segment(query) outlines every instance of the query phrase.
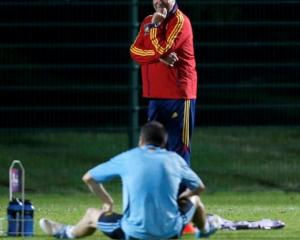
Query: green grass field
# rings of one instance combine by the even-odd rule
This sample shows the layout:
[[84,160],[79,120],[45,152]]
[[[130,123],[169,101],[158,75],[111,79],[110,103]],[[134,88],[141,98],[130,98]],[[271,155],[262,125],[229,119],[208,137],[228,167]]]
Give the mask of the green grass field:
[[[282,240],[299,239],[300,235],[300,231],[299,227],[300,221],[300,198],[299,194],[292,193],[272,192],[232,193],[228,192],[221,192],[223,193],[207,194],[203,195],[203,200],[206,204],[208,212],[216,214],[231,220],[259,220],[265,218],[280,219],[286,223],[286,227],[279,230],[250,230],[230,231],[220,230],[210,239],[237,239],[242,240],[264,239],[273,240],[278,239]],[[98,201],[92,194],[76,193],[71,195],[67,194],[30,194],[30,197],[33,201],[36,207],[35,216],[36,222],[35,226],[36,232],[34,239],[51,239],[53,238],[44,236],[37,225],[37,220],[43,217],[51,218],[60,221],[74,224],[85,211],[86,208],[100,206]],[[1,206],[1,212],[5,212],[5,208],[7,204],[7,200],[1,196],[0,204]],[[109,239],[98,232],[87,239]],[[113,194],[114,198],[118,200],[116,204],[116,210],[120,211],[120,195]],[[186,235],[182,239],[194,239],[193,235]],[[14,239],[11,237],[4,237],[0,239]]]
[[[201,177],[207,186],[207,190],[202,197],[209,212],[231,220],[259,220],[265,218],[280,219],[286,223],[286,227],[280,230],[220,231],[210,239],[295,239],[300,239],[300,194],[300,128],[253,127],[249,128],[235,128],[201,128],[196,130],[193,139],[193,150],[192,167]],[[84,212],[86,208],[100,206],[99,202],[87,189],[81,181],[81,177],[86,170],[120,152],[127,149],[127,139],[126,134],[82,132],[63,132],[7,133],[2,132],[0,138],[0,217],[5,217],[8,200],[8,168],[12,160],[21,159],[26,170],[26,194],[36,207],[35,216],[35,222],[42,217],[47,217],[74,224]],[[120,184],[115,181],[107,186],[115,199],[117,212],[121,210]],[[51,239],[44,236],[36,225],[36,234],[34,239]],[[88,239],[106,239],[100,232]],[[186,236],[182,239],[194,239],[193,236]],[[12,238],[1,237],[1,239],[14,239]]]

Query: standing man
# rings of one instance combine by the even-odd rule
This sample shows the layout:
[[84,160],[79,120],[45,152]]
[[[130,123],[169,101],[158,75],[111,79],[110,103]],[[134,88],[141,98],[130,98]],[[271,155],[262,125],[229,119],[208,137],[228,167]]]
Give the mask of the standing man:
[[[59,238],[80,238],[93,234],[97,228],[109,237],[113,239],[140,239],[151,240],[176,239],[180,237],[184,226],[193,219],[194,222],[200,230],[195,237],[207,237],[216,231],[216,225],[212,222],[207,222],[204,207],[200,199],[199,194],[205,187],[199,178],[178,154],[168,151],[164,148],[167,141],[167,134],[162,124],[155,122],[148,122],[141,130],[139,145],[140,146],[118,155],[107,162],[101,164],[90,170],[83,176],[83,180],[88,186],[99,198],[103,205],[102,209],[90,208],[83,217],[75,226],[65,225],[46,219],[40,219],[40,226],[46,234]],[[113,199],[101,184],[119,176],[122,182],[123,206],[123,214],[118,214],[113,212]],[[179,184],[183,181],[188,185],[188,190],[183,193],[178,197]]]
[[167,149],[176,152],[185,159],[186,163],[190,166],[190,153],[191,155],[190,143],[192,132],[194,127],[195,111],[195,101],[197,93],[197,76],[193,42],[193,34],[191,24],[189,18],[180,11],[175,0],[153,0],[153,4],[155,13],[146,17],[142,23],[137,37],[130,49],[132,59],[141,65],[143,93],[143,97],[149,98],[148,120],[156,120],[164,124],[168,132],[169,138]]

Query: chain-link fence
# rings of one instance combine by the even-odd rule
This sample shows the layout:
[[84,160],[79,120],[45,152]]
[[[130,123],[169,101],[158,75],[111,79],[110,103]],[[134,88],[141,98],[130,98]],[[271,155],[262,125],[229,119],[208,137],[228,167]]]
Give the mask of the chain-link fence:
[[[147,15],[153,12],[151,1],[35,1],[10,1],[0,2],[0,90],[1,94],[0,115],[0,129],[45,129],[49,128],[74,129],[129,130],[137,124],[137,117],[142,122],[146,121],[146,111],[147,102],[140,97],[139,75],[137,66],[132,63],[129,54],[129,48],[140,21]],[[180,9],[190,17],[194,29],[195,49],[199,79],[196,125],[298,125],[300,121],[299,75],[300,57],[299,53],[300,43],[298,35],[300,24],[300,1],[217,1],[178,1]]]

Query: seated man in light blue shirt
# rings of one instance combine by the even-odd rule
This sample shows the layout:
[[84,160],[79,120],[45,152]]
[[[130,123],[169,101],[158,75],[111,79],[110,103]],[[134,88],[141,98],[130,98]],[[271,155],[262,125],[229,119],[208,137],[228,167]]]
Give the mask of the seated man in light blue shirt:
[[[83,180],[91,190],[99,197],[103,204],[102,209],[89,208],[83,217],[75,226],[65,225],[46,219],[40,219],[40,226],[45,233],[52,235],[58,238],[79,238],[93,234],[96,229],[101,230],[104,234],[113,239],[145,239],[149,240],[174,239],[179,238],[185,225],[192,220],[199,230],[195,237],[207,237],[216,231],[215,225],[207,222],[204,207],[199,197],[199,193],[204,190],[204,185],[200,179],[179,155],[174,152],[168,151],[164,148],[167,142],[167,134],[162,124],[152,121],[142,127],[139,142],[139,147],[120,154],[110,160],[95,167],[90,170],[83,176]],[[118,214],[113,212],[113,200],[102,184],[116,177],[120,177],[122,182],[123,206],[123,214]],[[179,184],[182,182],[189,188],[178,197]]]

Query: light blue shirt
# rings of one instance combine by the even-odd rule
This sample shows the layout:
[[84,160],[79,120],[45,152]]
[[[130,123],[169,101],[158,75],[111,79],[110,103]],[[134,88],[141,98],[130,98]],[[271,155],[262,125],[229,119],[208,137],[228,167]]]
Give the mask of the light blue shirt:
[[174,236],[180,233],[183,225],[183,220],[178,209],[177,200],[179,185],[182,181],[189,189],[193,190],[202,185],[201,180],[178,154],[159,148],[148,145],[146,146],[138,147],[116,156],[109,161],[99,165],[89,171],[92,178],[98,183],[105,182],[115,177],[120,177],[122,181],[123,207],[123,217],[121,222],[121,226],[126,235],[140,239],[166,239]]

